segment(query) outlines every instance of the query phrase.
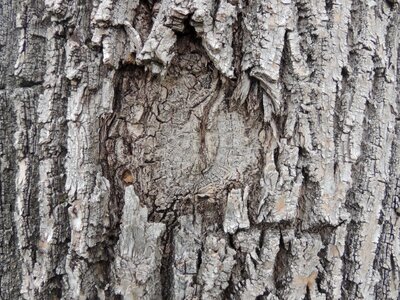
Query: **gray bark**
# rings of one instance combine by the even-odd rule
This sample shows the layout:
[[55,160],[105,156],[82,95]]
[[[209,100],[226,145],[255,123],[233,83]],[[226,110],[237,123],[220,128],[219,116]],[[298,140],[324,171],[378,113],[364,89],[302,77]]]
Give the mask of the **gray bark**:
[[0,299],[399,299],[400,265],[400,60],[399,1],[387,0],[92,0],[0,0]]

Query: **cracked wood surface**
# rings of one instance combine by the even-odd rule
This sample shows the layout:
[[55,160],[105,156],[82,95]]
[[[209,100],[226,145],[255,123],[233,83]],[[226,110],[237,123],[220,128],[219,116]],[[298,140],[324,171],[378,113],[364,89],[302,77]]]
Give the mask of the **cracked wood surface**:
[[0,0],[0,299],[400,299],[400,46],[400,3],[395,0],[92,0]]

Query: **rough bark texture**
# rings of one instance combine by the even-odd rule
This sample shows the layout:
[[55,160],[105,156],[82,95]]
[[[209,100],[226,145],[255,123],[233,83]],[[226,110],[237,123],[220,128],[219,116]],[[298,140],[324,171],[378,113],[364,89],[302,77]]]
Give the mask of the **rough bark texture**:
[[0,299],[400,299],[400,55],[399,4],[396,0],[119,0],[0,0]]

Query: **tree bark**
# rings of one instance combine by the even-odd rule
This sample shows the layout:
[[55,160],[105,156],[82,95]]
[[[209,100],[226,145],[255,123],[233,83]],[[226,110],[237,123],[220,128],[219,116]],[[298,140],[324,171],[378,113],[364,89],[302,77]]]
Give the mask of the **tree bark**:
[[1,299],[383,299],[400,299],[400,116],[400,39],[400,8],[398,0],[94,0],[0,0],[0,273]]

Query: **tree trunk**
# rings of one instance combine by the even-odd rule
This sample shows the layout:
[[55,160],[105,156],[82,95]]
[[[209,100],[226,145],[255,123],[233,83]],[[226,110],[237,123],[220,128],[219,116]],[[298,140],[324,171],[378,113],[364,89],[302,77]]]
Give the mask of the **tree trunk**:
[[400,299],[400,97],[400,6],[397,0],[92,0],[0,0],[0,262],[0,299],[387,299]]

